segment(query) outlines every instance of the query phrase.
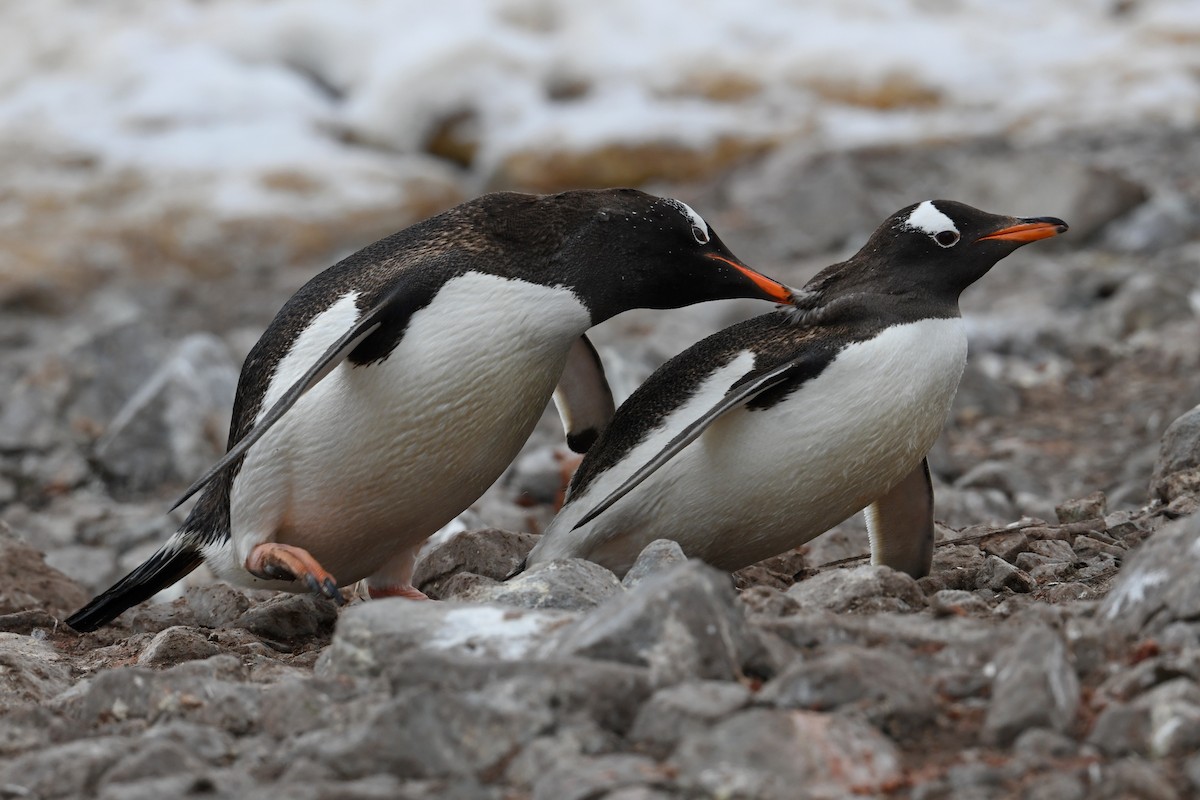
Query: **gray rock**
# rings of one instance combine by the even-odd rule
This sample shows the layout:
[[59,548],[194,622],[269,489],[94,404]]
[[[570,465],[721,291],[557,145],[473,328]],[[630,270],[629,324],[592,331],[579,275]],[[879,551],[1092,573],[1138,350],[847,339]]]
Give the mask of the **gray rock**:
[[1159,456],[1156,462],[1150,488],[1152,493],[1165,502],[1170,502],[1180,496],[1188,494],[1200,494],[1200,405],[1172,421],[1161,439]]
[[993,685],[992,701],[989,707],[984,728],[987,737],[1003,746],[1011,742],[1023,731],[1033,727],[1043,727],[1059,732],[1065,732],[1074,720],[1079,701],[1079,682],[1067,657],[1067,650],[1060,636],[1048,626],[1036,624],[1026,628],[1015,642],[1000,653],[995,662],[996,673]]
[[224,583],[214,583],[201,586],[189,587],[185,594],[188,607],[191,611],[196,625],[207,628],[222,628],[230,625],[240,618],[250,607],[252,603],[246,592]]
[[66,615],[87,601],[88,595],[77,583],[59,571],[45,564],[43,554],[19,537],[7,523],[0,519],[0,585],[5,588],[0,594],[0,615],[40,608],[57,615]]
[[725,681],[691,681],[660,689],[640,708],[630,734],[630,739],[657,756],[665,757],[686,734],[701,732],[749,704],[751,697],[750,691],[741,683]]
[[1126,635],[1154,635],[1172,622],[1200,619],[1200,584],[1194,579],[1200,564],[1200,518],[1192,518],[1177,521],[1156,531],[1130,558],[1118,575],[1097,613],[1098,618],[1109,623],[1117,631]]
[[137,660],[138,666],[155,667],[171,666],[186,661],[207,658],[218,653],[220,648],[205,636],[190,627],[174,626],[159,632],[142,651]]
[[299,737],[294,747],[276,756],[284,761],[312,760],[325,765],[342,778],[359,778],[383,772],[402,778],[480,778],[490,772],[497,771],[537,734],[555,723],[554,711],[536,704],[524,704],[483,692],[456,692],[417,688],[405,690],[375,709],[364,722],[340,733],[317,729]]
[[820,608],[836,612],[917,611],[925,606],[924,594],[915,580],[907,574],[882,566],[861,566],[852,568],[825,571],[793,585],[786,592],[805,609]]
[[[856,235],[869,234],[881,219],[868,201],[870,190],[854,157],[841,154],[813,158],[805,147],[783,149],[743,176],[735,176],[730,191],[733,205],[750,210],[749,216],[762,232],[771,231],[770,255],[776,258],[825,252],[842,246]],[[805,225],[794,225],[795,219],[805,219]],[[757,237],[751,235],[746,237],[752,243]]]
[[1128,800],[1133,797],[1139,800],[1176,800],[1180,797],[1161,768],[1139,757],[1130,757],[1101,768],[1099,780],[1095,782],[1091,797],[1100,800]]
[[878,792],[901,775],[899,753],[889,740],[869,726],[841,716],[800,711],[753,709],[739,713],[707,729],[685,736],[672,759],[679,767],[678,783],[687,790],[708,796],[754,800],[793,800],[802,786],[803,796],[814,798],[842,798],[852,794]]
[[111,489],[137,494],[150,492],[165,484],[182,482],[201,472],[222,454],[238,377],[237,367],[223,342],[212,334],[195,334],[183,340],[128,397],[112,417],[104,419],[105,432],[96,444],[95,457]]
[[337,607],[332,601],[307,594],[281,594],[252,606],[239,617],[234,624],[264,638],[279,642],[292,642],[330,634],[338,617]]
[[104,670],[59,700],[64,711],[82,725],[95,725],[103,721],[146,720],[151,722],[177,719],[215,726],[234,734],[244,734],[255,729],[260,713],[260,694],[245,684],[246,669],[235,655],[222,654],[202,661],[191,661],[160,671],[143,668],[120,668]]
[[1006,589],[1014,592],[1023,593],[1032,591],[1036,586],[1036,582],[1023,570],[994,555],[989,555],[979,572],[977,578],[979,587],[999,591]]
[[991,607],[981,598],[973,592],[961,590],[942,590],[937,592],[929,598],[929,605],[932,612],[938,616],[967,615],[990,615]]
[[1028,534],[1022,528],[1012,530],[999,530],[981,539],[978,544],[980,549],[990,555],[996,556],[1010,563],[1014,563],[1019,553],[1024,552],[1030,541]]
[[1086,741],[1108,756],[1124,756],[1132,753],[1147,754],[1150,731],[1150,721],[1148,709],[1121,702],[1111,702],[1099,714]]
[[148,779],[190,774],[202,772],[205,766],[204,762],[184,747],[175,741],[149,739],[141,742],[116,762],[104,775],[103,785],[121,784]]
[[667,780],[668,770],[646,756],[621,753],[589,757],[580,757],[557,765],[549,770],[534,783],[532,800],[590,800],[601,797],[603,793]]
[[1149,718],[1148,745],[1147,753],[1157,759],[1191,754],[1200,749],[1200,687],[1193,681],[1186,678],[1178,678],[1155,687],[1134,701],[1134,707],[1145,709]]
[[582,559],[571,558],[540,563],[504,583],[494,584],[481,583],[468,592],[464,599],[474,602],[533,609],[555,609],[582,611],[596,607],[607,599],[623,591],[620,582],[612,572],[593,562]]
[[665,572],[650,576],[626,593],[617,595],[555,635],[540,647],[540,653],[582,657],[649,667],[657,684],[668,684],[690,679],[730,680],[738,676],[741,656],[751,646],[744,632],[745,622],[728,575],[693,559]]
[[12,797],[59,798],[74,798],[90,796],[103,773],[128,752],[129,742],[126,738],[110,736],[83,739],[38,750],[17,757],[0,767],[0,785]]
[[[1029,543],[1027,555],[1032,554],[1040,556],[1046,559],[1046,563],[1073,563],[1078,560],[1075,552],[1069,543],[1059,540],[1039,540]],[[1021,566],[1019,558],[1017,566]]]
[[432,544],[423,550],[414,568],[413,584],[434,599],[445,599],[443,587],[452,576],[465,572],[500,580],[508,576],[525,558],[539,537],[532,534],[511,532],[493,528],[460,532],[443,542]]
[[55,648],[46,643],[27,636],[11,633],[0,633],[0,694],[5,700],[5,705],[26,702],[37,702],[53,696],[67,688],[71,680],[71,669],[69,664]]
[[479,658],[512,660],[525,658],[554,632],[573,622],[577,615],[567,611],[506,608],[450,602],[415,602],[396,598],[369,602],[349,608],[342,615],[333,641],[318,663],[318,674],[369,676],[382,674],[387,666],[409,651],[418,650],[434,653],[455,653]]
[[1069,500],[1058,505],[1055,509],[1058,521],[1062,525],[1094,519],[1103,519],[1107,513],[1107,499],[1104,493],[1097,491],[1085,497]]
[[649,575],[667,570],[679,563],[685,562],[687,558],[679,544],[673,540],[659,539],[652,542],[645,547],[621,581],[626,588],[631,588]]
[[858,711],[873,724],[899,739],[909,738],[917,729],[931,720],[936,711],[935,697],[914,666],[911,653],[891,652],[842,645],[796,663],[768,683],[758,695],[758,701],[779,707],[820,711]]

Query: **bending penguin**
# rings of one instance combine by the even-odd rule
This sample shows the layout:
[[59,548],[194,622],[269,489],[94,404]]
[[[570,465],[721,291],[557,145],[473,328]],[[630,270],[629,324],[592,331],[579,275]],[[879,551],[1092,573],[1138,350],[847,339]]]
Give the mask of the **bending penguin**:
[[675,308],[706,300],[741,297],[790,303],[792,290],[744,266],[698,214],[680,202],[622,188],[541,196],[504,193],[484,195],[370,245],[314,277],[284,305],[245,361],[237,388],[227,454],[176,502],[204,490],[178,532],[149,559],[66,621],[76,631],[94,630],[206,562],[217,576],[241,586],[315,592],[340,600],[338,588],[366,578],[371,596],[424,597],[410,583],[415,553],[424,540],[459,514],[491,485],[517,454],[553,393],[574,450],[584,451],[608,422],[614,408],[597,354],[582,334],[591,326],[632,307]]
[[572,477],[566,503],[528,556],[527,566],[563,557],[588,558],[624,575],[646,544],[661,537],[676,540],[688,555],[732,571],[800,545],[866,507],[872,560],[919,577],[930,570],[933,544],[933,496],[926,456],[946,421],[965,365],[967,342],[959,310],[959,294],[1020,245],[1066,232],[1067,224],[1053,217],[1017,218],[992,215],[958,202],[935,200],[911,205],[888,218],[854,257],[823,270],[798,293],[796,308],[764,315],[715,333],[663,365],[625,402]]

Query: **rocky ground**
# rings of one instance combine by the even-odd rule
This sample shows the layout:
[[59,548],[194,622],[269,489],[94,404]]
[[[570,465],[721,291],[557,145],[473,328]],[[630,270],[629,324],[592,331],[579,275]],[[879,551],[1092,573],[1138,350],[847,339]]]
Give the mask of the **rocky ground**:
[[[972,354],[950,425],[931,456],[941,526],[932,575],[919,581],[866,563],[862,524],[853,520],[800,549],[729,576],[685,559],[671,543],[653,544],[624,582],[589,562],[554,562],[502,583],[552,514],[564,467],[555,420],[548,416],[515,466],[463,520],[469,532],[438,538],[419,565],[419,586],[442,603],[354,602],[342,610],[307,597],[248,593],[195,576],[175,599],[134,609],[110,628],[80,637],[58,620],[151,552],[181,519],[161,511],[220,452],[239,361],[282,301],[324,263],[469,190],[446,177],[404,207],[310,227],[279,219],[238,231],[199,219],[160,219],[139,228],[127,195],[115,198],[112,226],[96,204],[75,215],[63,203],[10,194],[3,202],[46,207],[39,238],[23,244],[0,238],[7,264],[32,255],[0,285],[0,379],[8,386],[0,405],[0,797],[338,797],[647,800],[672,797],[1173,798],[1200,794],[1200,516],[1200,292],[1200,136],[1158,132],[1071,136],[1035,146],[994,139],[822,156],[791,145],[702,184],[650,187],[694,204],[742,258],[794,284],[848,253],[892,210],[926,197],[958,198],[994,212],[1062,216],[1073,226],[1067,237],[1030,246],[1002,263],[964,297]],[[659,362],[708,332],[760,309],[752,303],[720,303],[676,312],[628,313],[594,334],[618,391],[628,391]]]

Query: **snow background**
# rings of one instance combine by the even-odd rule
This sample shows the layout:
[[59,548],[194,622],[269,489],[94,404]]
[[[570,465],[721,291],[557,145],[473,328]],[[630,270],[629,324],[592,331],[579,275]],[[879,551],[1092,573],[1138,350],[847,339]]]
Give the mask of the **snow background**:
[[[724,139],[768,143],[804,139],[817,151],[988,134],[1045,139],[1070,129],[1136,125],[1193,126],[1200,122],[1200,1],[1177,0],[841,0],[837,3],[777,0],[609,0],[590,4],[573,0],[369,0],[269,2],[262,0],[41,0],[0,4],[0,153],[86,163],[90,169],[151,175],[147,204],[183,196],[221,216],[308,212],[393,202],[402,178],[458,169],[423,152],[430,135],[455,114],[465,116],[477,150],[467,175],[471,192],[494,186],[506,160],[520,153],[583,152],[608,145],[666,141],[702,150]],[[280,174],[302,176],[306,191],[279,191]]]

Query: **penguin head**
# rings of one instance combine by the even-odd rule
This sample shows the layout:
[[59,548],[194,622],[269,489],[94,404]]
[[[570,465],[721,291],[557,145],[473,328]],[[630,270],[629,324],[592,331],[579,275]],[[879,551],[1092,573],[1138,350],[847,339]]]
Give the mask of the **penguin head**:
[[1069,229],[1065,222],[1055,217],[1022,218],[990,214],[962,203],[945,200],[927,200],[901,209],[886,220],[852,259],[829,270],[831,274],[814,279],[814,288],[831,289],[836,286],[842,291],[865,291],[868,285],[876,292],[898,295],[914,292],[924,293],[954,301],[965,288],[983,276],[999,261],[1024,244],[1057,235]]
[[569,192],[547,197],[547,201],[572,207],[575,218],[553,259],[557,278],[579,294],[597,322],[633,308],[676,308],[702,301],[732,298],[753,298],[791,304],[794,290],[744,265],[724,244],[700,214],[679,200],[659,197],[631,189]]

